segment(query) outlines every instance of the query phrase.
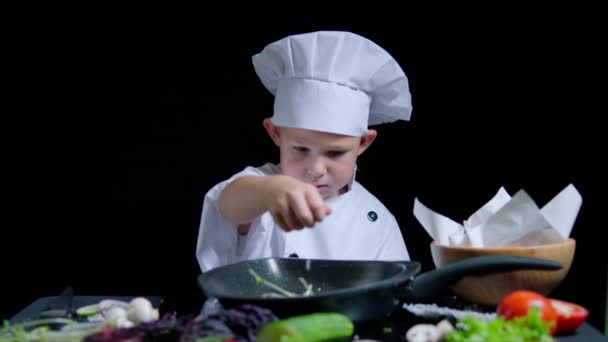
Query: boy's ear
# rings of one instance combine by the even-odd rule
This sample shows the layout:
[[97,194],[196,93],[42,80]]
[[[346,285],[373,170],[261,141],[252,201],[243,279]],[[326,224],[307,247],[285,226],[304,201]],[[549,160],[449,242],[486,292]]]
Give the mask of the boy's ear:
[[267,118],[263,120],[263,124],[268,134],[275,144],[275,145],[280,146],[280,129],[272,123],[270,118]]
[[376,138],[377,136],[377,131],[372,129],[369,129],[367,133],[363,136],[360,139],[360,144],[358,150],[358,155],[361,155],[372,143]]

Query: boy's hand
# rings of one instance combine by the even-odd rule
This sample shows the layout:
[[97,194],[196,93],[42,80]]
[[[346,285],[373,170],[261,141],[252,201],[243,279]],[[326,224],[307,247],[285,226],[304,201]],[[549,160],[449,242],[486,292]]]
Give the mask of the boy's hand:
[[289,176],[285,176],[281,175],[273,178],[269,183],[270,196],[268,198],[267,207],[276,222],[286,231],[297,230],[312,226],[317,222],[322,221],[325,217],[331,213],[331,208],[325,204],[319,192],[315,186],[301,181]]

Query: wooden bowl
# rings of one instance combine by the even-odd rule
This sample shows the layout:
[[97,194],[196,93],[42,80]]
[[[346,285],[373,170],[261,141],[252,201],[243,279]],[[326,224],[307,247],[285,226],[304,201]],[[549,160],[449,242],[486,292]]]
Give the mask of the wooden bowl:
[[562,243],[523,247],[517,246],[490,248],[461,247],[441,245],[434,241],[431,244],[432,257],[436,268],[467,258],[491,255],[510,255],[543,258],[559,262],[563,265],[563,269],[550,271],[546,270],[525,270],[504,272],[481,276],[474,276],[464,277],[452,287],[453,292],[457,295],[474,303],[491,306],[497,305],[503,297],[514,290],[525,289],[535,291],[544,295],[548,295],[559,286],[569,271],[574,257],[576,244],[574,239],[570,238]]

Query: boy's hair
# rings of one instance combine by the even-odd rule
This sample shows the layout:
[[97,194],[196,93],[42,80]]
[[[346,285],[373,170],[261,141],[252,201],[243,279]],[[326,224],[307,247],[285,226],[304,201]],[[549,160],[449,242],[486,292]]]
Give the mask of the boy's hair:
[[391,55],[375,43],[357,34],[340,31],[319,31],[289,36],[268,45],[259,53],[252,57],[253,66],[262,83],[275,97],[272,121],[275,125],[280,126],[308,129],[355,136],[362,136],[367,132],[368,126],[402,120],[409,120],[412,110],[408,79],[399,65]]

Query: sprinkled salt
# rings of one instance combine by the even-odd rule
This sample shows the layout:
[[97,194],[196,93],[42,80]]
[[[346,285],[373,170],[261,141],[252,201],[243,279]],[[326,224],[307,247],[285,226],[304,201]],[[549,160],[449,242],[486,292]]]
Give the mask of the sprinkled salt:
[[403,308],[415,315],[428,318],[445,317],[450,316],[458,319],[466,317],[472,317],[480,319],[489,320],[497,319],[497,315],[494,313],[485,313],[474,311],[465,310],[461,310],[444,307],[440,307],[435,304],[412,304],[404,303]]

